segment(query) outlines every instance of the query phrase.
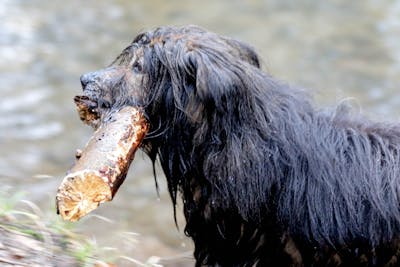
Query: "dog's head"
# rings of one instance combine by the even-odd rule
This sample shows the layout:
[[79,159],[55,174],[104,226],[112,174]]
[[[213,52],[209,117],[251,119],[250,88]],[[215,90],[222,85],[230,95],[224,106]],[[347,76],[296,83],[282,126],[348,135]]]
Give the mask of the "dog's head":
[[[118,109],[127,105],[141,108],[150,126],[149,131],[143,141],[141,146],[154,162],[158,155],[167,180],[172,200],[175,205],[177,189],[184,181],[190,183],[189,179],[182,179],[183,176],[196,176],[194,168],[204,168],[203,174],[214,177],[229,177],[223,172],[230,167],[216,169],[215,165],[225,164],[237,168],[237,164],[246,164],[240,158],[241,150],[256,145],[249,136],[258,131],[261,138],[268,135],[268,115],[266,103],[273,108],[286,98],[273,96],[264,101],[265,96],[269,96],[265,89],[270,87],[282,91],[259,68],[259,58],[251,47],[239,41],[212,33],[195,26],[184,27],[161,27],[151,31],[139,34],[128,47],[124,49],[111,65],[104,69],[85,74],[81,78],[84,95],[78,98],[84,108],[81,118],[91,121],[93,117],[98,118],[114,109]],[[255,158],[261,158],[257,150],[253,149],[254,154],[246,153]],[[219,154],[221,159],[217,162],[211,155]],[[244,139],[248,140],[244,145],[239,142]],[[248,131],[252,128],[257,131]],[[219,169],[219,173],[214,172]]]
[[249,68],[259,68],[259,60],[255,52],[247,45],[236,40],[220,36],[195,26],[187,26],[183,27],[162,27],[155,30],[139,34],[134,40],[116,59],[109,67],[82,75],[81,82],[85,96],[91,99],[94,108],[100,113],[111,108],[126,105],[139,106],[143,108],[153,130],[167,121],[184,115],[189,122],[196,123],[203,116],[205,111],[210,112],[232,108],[232,101],[227,99],[243,100],[243,87],[245,72],[250,72]]

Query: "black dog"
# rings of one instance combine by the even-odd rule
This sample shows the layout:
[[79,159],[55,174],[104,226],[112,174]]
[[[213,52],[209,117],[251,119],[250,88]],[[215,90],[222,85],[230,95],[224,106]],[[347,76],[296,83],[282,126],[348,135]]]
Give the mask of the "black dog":
[[168,181],[169,192],[175,206],[178,191],[183,199],[186,222],[185,233],[194,240],[196,266],[400,266],[400,205],[400,125],[379,124],[352,117],[340,106],[331,112],[316,110],[306,94],[275,79],[260,69],[258,55],[247,45],[235,40],[217,35],[194,26],[180,27],[163,27],[138,35],[109,68],[83,75],[81,80],[85,94],[97,102],[99,111],[129,105],[140,106],[144,111],[152,128],[142,146],[154,163],[158,156]]

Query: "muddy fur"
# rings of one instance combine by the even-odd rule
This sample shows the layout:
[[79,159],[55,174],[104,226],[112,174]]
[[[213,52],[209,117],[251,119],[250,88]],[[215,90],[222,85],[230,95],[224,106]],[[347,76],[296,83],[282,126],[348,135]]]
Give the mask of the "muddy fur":
[[174,207],[178,196],[183,198],[186,221],[185,233],[194,240],[196,266],[400,266],[397,262],[400,221],[399,197],[400,185],[400,124],[373,123],[358,115],[352,115],[344,104],[330,110],[316,108],[307,94],[272,77],[260,68],[260,61],[255,51],[247,44],[209,32],[196,26],[163,27],[139,34],[110,67],[83,75],[81,79],[85,94],[97,101],[99,109],[117,108],[126,105],[142,106],[151,127],[142,147],[154,162],[158,157],[167,178],[169,190]]

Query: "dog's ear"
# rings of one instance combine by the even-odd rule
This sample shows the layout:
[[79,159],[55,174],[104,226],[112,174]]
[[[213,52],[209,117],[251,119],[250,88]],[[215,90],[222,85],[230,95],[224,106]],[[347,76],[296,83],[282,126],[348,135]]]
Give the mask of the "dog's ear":
[[192,74],[194,85],[194,90],[189,99],[186,111],[194,118],[198,117],[201,111],[208,112],[231,113],[238,109],[237,105],[246,103],[249,96],[249,89],[252,85],[251,75],[249,75],[250,68],[255,68],[255,66],[240,58],[227,53],[210,49],[211,50],[201,50],[193,51],[193,54],[188,56],[188,68]]
[[242,43],[231,39],[213,38],[203,38],[202,42],[190,40],[190,41],[185,40],[180,42],[165,42],[162,47],[161,44],[156,44],[157,53],[163,65],[167,67],[170,78],[175,106],[180,110],[184,112],[191,121],[202,121],[203,117],[218,113],[233,113],[237,110],[238,105],[245,105],[249,103],[249,92],[254,82],[252,76],[257,75],[258,71],[253,71],[259,68],[259,62],[258,57],[254,50]]
[[234,56],[239,58],[244,61],[258,68],[260,68],[260,61],[259,57],[256,52],[252,47],[247,44],[237,40],[225,37],[223,37],[223,40],[232,48],[232,52],[231,52]]

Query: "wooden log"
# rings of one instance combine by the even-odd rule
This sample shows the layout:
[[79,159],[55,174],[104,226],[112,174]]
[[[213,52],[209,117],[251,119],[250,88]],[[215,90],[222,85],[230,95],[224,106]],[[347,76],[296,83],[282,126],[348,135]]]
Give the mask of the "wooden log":
[[[57,192],[56,199],[57,210],[64,220],[76,221],[98,207],[100,203],[107,201],[111,201],[120,186],[124,180],[135,153],[146,133],[148,129],[148,125],[142,113],[136,108],[127,106],[117,111],[111,112],[103,118],[97,129],[83,150],[78,152],[76,156],[77,160],[75,164],[64,178]],[[90,123],[91,117],[84,117],[88,119]]]

